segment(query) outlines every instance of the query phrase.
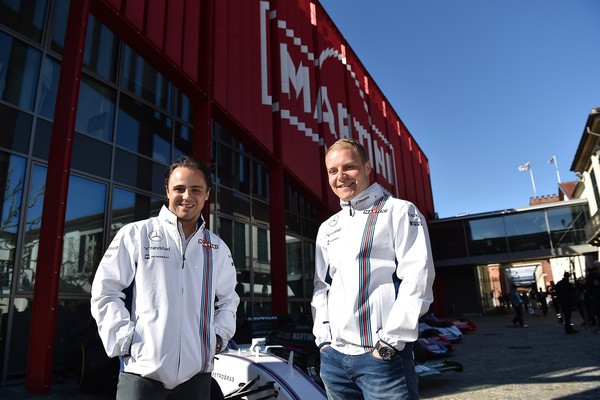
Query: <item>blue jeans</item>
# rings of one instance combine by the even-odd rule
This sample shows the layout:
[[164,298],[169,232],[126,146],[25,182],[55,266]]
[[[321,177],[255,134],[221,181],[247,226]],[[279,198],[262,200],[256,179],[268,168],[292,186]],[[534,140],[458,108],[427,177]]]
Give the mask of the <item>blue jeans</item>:
[[329,346],[321,351],[321,365],[320,374],[325,386],[329,400],[414,400],[419,399],[418,390],[418,380],[413,359],[412,344],[406,344],[405,348],[391,361],[385,361],[375,358],[370,352],[362,355],[346,355],[337,351]]

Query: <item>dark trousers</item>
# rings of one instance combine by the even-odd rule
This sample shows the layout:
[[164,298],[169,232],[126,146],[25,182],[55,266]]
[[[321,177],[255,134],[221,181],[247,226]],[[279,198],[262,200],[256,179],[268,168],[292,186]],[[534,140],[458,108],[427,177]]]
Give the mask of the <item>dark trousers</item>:
[[572,331],[574,330],[571,325],[571,321],[573,304],[571,303],[560,303],[560,307],[562,312],[564,326],[566,332]]
[[517,324],[517,322],[520,327],[524,326],[523,313],[523,307],[522,305],[516,306],[513,305],[513,309],[514,309],[516,314],[512,321],[514,323],[512,324]]
[[134,374],[121,372],[119,375],[116,400],[186,400],[190,399],[199,400],[210,400],[211,373],[206,373],[198,374],[172,389],[166,389],[161,382]]

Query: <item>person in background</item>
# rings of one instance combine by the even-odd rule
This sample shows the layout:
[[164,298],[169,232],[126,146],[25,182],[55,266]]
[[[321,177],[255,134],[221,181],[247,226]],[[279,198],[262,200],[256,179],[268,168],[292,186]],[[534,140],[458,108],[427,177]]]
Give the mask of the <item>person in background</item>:
[[511,284],[511,290],[508,295],[509,299],[509,302],[513,308],[515,312],[515,316],[512,320],[513,325],[523,328],[528,327],[524,323],[524,319],[523,315],[524,311],[524,307],[521,295],[518,293],[516,284]]
[[586,278],[586,290],[589,292],[590,316],[589,316],[593,325],[595,325],[594,333],[600,333],[600,261],[594,261],[593,265]]
[[563,277],[555,286],[556,293],[563,318],[563,322],[566,334],[575,334],[579,332],[573,328],[571,322],[572,311],[575,304],[576,298],[575,299],[576,292],[575,288],[569,280],[570,276],[570,272],[564,272]]
[[341,210],[320,226],[316,242],[314,290],[312,306],[314,324],[313,331],[320,350],[321,367],[320,373],[330,400],[375,399],[418,399],[417,379],[412,351],[413,343],[418,337],[418,318],[425,314],[433,300],[432,284],[435,276],[427,228],[423,216],[413,203],[386,195],[379,184],[370,182],[371,166],[363,146],[354,139],[340,139],[329,148],[325,158],[326,171],[331,189],[340,200]]
[[552,301],[552,305],[554,309],[558,319],[558,321],[561,325],[563,322],[563,317],[560,308],[560,306],[556,292],[556,285],[554,281],[550,281],[550,283],[547,288],[547,292],[551,297]]
[[547,297],[547,293],[540,287],[538,292],[537,293],[537,299],[543,314],[543,316],[547,316],[548,308]]
[[[239,298],[235,291],[236,283],[236,272],[230,250],[222,240],[206,228],[201,212],[210,194],[211,184],[208,167],[190,157],[183,157],[172,164],[166,172],[165,185],[168,207],[163,206],[158,216],[126,225],[116,234],[100,263],[93,282],[91,295],[91,312],[97,323],[100,336],[108,356],[122,358],[117,388],[117,399],[170,399],[209,399],[214,355],[225,347],[235,331],[237,309]],[[122,292],[126,289],[132,293],[126,297]]]

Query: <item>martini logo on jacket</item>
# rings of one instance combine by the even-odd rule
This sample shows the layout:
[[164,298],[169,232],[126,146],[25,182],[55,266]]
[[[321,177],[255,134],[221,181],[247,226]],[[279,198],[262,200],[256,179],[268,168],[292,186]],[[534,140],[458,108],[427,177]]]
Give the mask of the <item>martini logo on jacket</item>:
[[200,243],[203,247],[207,248],[218,249],[219,247],[219,246],[210,242],[206,241],[202,239],[198,239],[198,243]]

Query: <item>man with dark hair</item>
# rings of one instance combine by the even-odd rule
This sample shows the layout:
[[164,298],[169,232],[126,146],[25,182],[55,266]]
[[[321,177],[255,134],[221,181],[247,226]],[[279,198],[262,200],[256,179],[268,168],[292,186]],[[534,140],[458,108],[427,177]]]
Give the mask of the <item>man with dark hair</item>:
[[433,299],[434,270],[427,229],[423,217],[414,204],[386,195],[379,183],[370,184],[369,175],[372,169],[363,146],[354,139],[341,139],[330,147],[325,158],[326,169],[331,189],[340,200],[341,210],[320,226],[316,242],[314,290],[312,305],[316,343],[320,347],[321,363],[320,373],[329,399],[341,400],[364,399],[418,399],[418,388],[411,344],[418,338],[419,317],[427,311]]
[[[223,241],[206,228],[201,212],[209,197],[211,186],[210,176],[206,166],[190,157],[183,157],[172,164],[166,172],[165,187],[169,207],[163,206],[158,216],[126,225],[120,229],[107,250],[97,270],[92,287],[91,312],[97,323],[99,333],[108,356],[122,358],[116,399],[209,399],[214,355],[224,348],[235,332],[236,314],[239,298],[235,291],[236,283],[236,272],[229,249]],[[123,290],[132,289],[126,301]]]
[[557,281],[555,288],[563,318],[563,321],[566,334],[575,334],[579,332],[573,328],[571,324],[572,309],[575,303],[575,295],[576,291],[574,285],[569,280],[570,276],[570,272],[564,272],[563,277],[558,283]]

